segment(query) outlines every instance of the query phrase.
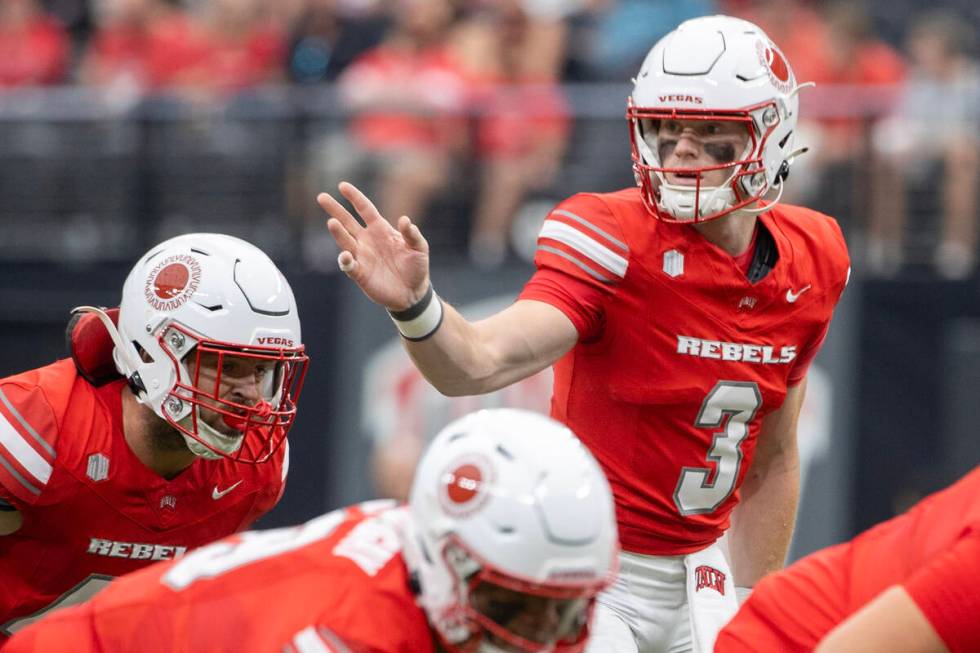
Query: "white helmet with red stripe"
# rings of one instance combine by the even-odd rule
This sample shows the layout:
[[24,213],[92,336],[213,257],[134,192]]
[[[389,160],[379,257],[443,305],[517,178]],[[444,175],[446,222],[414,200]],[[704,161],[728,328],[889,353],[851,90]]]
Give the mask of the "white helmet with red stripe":
[[410,499],[411,523],[405,549],[406,561],[419,586],[419,600],[445,647],[452,651],[582,651],[596,594],[609,584],[617,569],[618,543],[611,489],[594,458],[568,428],[543,415],[513,408],[477,411],[450,424],[436,437],[419,464]]
[[[281,445],[295,417],[296,403],[307,365],[294,295],[284,276],[261,250],[242,240],[227,235],[198,233],[175,237],[155,246],[134,265],[123,286],[117,331],[108,319],[103,319],[115,343],[114,358],[119,372],[127,377],[137,399],[182,433],[191,451],[205,458],[229,457],[254,464],[268,459]],[[236,378],[245,378],[255,392],[235,389]]]
[[[779,49],[758,26],[740,19],[718,15],[687,20],[658,42],[649,52],[635,81],[628,105],[633,167],[647,208],[659,219],[674,222],[698,222],[713,219],[757,203],[783,184],[793,160],[807,148],[794,149],[794,132],[798,115],[798,84],[791,68]],[[715,166],[682,169],[684,173],[702,174],[711,169],[731,170],[725,183],[715,186],[669,184],[664,174],[681,170],[665,168],[660,158],[657,127],[664,120],[736,121],[745,124],[750,138],[746,150],[735,155],[735,160]]]

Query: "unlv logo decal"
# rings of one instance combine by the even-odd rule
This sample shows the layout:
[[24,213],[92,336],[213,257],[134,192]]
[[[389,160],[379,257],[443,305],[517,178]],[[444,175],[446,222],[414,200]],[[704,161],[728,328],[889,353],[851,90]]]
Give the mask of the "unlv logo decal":
[[144,292],[147,302],[155,309],[159,311],[171,311],[182,305],[197,289],[200,283],[201,271],[200,264],[193,256],[183,254],[169,256],[157,264],[147,277],[144,288]]
[[439,496],[440,504],[446,512],[456,517],[467,517],[475,513],[485,502],[489,495],[488,488],[494,477],[492,466],[489,461],[481,456],[466,456],[449,464],[439,479]]
[[792,81],[789,66],[782,54],[774,44],[758,41],[756,47],[760,63],[766,67],[768,71],[771,83],[779,90],[783,93],[788,93],[792,88]]
[[715,590],[721,595],[725,595],[725,584],[726,574],[718,569],[705,565],[700,565],[695,570],[696,592],[706,588]]

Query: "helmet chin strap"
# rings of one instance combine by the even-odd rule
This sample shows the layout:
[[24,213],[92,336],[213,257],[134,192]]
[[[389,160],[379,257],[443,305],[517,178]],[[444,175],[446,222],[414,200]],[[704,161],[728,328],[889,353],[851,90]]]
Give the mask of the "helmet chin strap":
[[[197,432],[202,439],[206,440],[211,447],[220,451],[229,456],[238,451],[244,440],[244,434],[237,436],[229,436],[221,433],[209,425],[203,419],[197,418]],[[182,434],[190,451],[197,456],[210,460],[222,459],[222,454],[217,453],[189,435]],[[193,429],[193,411],[178,422],[181,426],[189,430]]]
[[803,146],[794,150],[787,158],[784,163],[785,169],[784,174],[777,176],[777,183],[776,188],[778,189],[777,196],[770,202],[765,203],[764,206],[757,208],[742,208],[745,213],[755,214],[762,213],[768,210],[779,202],[783,193],[785,186],[785,180],[789,169],[795,159],[809,151],[809,147]]
[[777,187],[778,191],[777,196],[770,202],[765,203],[762,207],[754,208],[743,208],[741,211],[748,214],[759,214],[769,210],[778,203],[784,190],[785,185],[781,180]]

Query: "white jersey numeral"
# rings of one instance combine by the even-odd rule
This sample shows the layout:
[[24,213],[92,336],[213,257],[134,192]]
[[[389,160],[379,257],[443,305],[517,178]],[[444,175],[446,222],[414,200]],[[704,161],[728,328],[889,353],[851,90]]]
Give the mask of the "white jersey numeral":
[[[349,517],[347,509],[340,509],[323,515],[300,526],[242,533],[238,542],[219,542],[194,550],[183,557],[166,572],[160,580],[174,590],[182,590],[198,580],[215,577],[245,565],[297,549],[316,541],[329,537],[339,525]],[[395,503],[387,499],[363,503],[358,506],[362,512],[368,515],[393,507]]]
[[724,424],[724,430],[715,433],[712,445],[707,452],[706,462],[714,463],[714,467],[683,467],[674,494],[674,502],[681,515],[691,515],[709,513],[715,510],[727,499],[734,489],[743,456],[740,445],[749,432],[749,424],[762,404],[762,398],[757,384],[750,382],[719,381],[703,401],[695,425],[700,428],[718,428]]

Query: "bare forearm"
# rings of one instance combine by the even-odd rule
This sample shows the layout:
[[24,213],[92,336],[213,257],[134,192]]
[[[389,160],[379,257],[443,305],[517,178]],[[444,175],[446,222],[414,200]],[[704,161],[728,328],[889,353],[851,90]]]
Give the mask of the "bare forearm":
[[443,323],[432,336],[420,342],[404,341],[407,350],[418,368],[430,383],[444,394],[451,396],[470,395],[491,392],[529,376],[550,365],[573,346],[577,337],[574,327],[554,308],[535,302],[519,302],[502,312],[480,322],[469,322],[453,308],[444,303]]
[[741,504],[734,510],[730,535],[730,547],[734,569],[735,585],[745,587],[753,587],[764,575],[782,568],[792,539],[799,493],[799,464],[795,447],[762,467],[754,465],[749,471],[741,489]]
[[418,369],[433,386],[445,395],[454,396],[480,394],[492,391],[503,386],[497,383],[499,364],[482,341],[477,326],[467,321],[452,307],[444,303],[443,323],[435,334],[423,341],[415,342],[403,340],[405,347]]

